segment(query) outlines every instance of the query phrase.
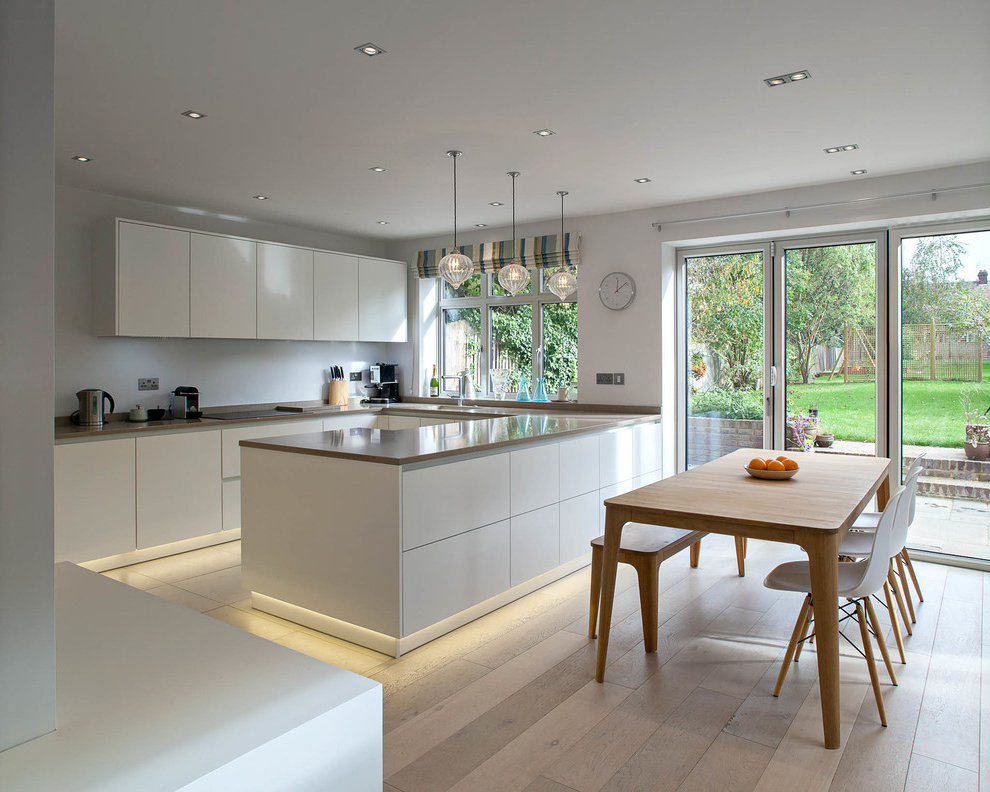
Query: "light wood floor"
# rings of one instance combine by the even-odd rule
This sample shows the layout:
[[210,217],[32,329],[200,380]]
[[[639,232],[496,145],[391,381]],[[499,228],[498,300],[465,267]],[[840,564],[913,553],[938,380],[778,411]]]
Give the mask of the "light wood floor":
[[[864,661],[846,644],[842,650],[843,749],[823,749],[813,645],[792,668],[777,700],[770,694],[802,596],[765,590],[760,581],[775,564],[801,557],[797,548],[751,541],[746,579],[737,578],[731,539],[711,535],[703,541],[701,568],[690,570],[685,552],[662,566],[658,653],[644,654],[635,580],[629,568],[620,568],[605,684],[594,683],[595,642],[586,637],[589,574],[587,568],[396,660],[252,610],[239,581],[239,542],[116,570],[106,574],[318,658],[380,680],[385,690],[385,792],[441,792],[449,789],[542,792],[649,790],[696,792],[711,790],[829,790],[990,791],[990,583],[983,572],[916,563],[926,600],[918,610],[914,635],[906,639],[908,665],[894,664],[900,686],[892,688],[881,669],[889,728],[880,727]],[[858,630],[853,623],[845,631],[858,641]]]

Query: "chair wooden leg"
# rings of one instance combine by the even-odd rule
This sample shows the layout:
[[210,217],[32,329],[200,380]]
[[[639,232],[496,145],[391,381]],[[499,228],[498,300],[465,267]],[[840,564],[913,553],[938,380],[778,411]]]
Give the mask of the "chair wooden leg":
[[735,548],[737,560],[737,566],[738,574],[741,578],[745,576],[746,541],[744,537],[737,537],[735,539]]
[[650,653],[657,651],[658,611],[658,584],[659,560],[656,554],[637,558],[632,564],[636,570],[638,578],[645,652]]
[[857,619],[859,623],[863,645],[880,720],[881,724],[886,727],[887,725],[883,703],[876,666],[872,649],[872,643],[870,639],[862,600],[856,600]]
[[698,568],[700,557],[701,541],[700,540],[689,547],[690,563],[690,568]]
[[892,628],[901,663],[906,665],[906,660],[903,642],[899,627],[897,622],[892,595],[888,581],[885,581],[883,588]]
[[796,647],[793,662],[797,663],[809,631],[814,620],[814,609],[813,606],[809,607],[804,628]]
[[879,649],[890,679],[892,684],[896,686],[898,684],[894,672],[882,629],[870,597],[865,597],[864,601],[866,612],[875,632]]
[[896,574],[894,572],[892,562],[888,571],[888,582],[894,594],[898,607],[902,622],[908,635],[913,635],[911,623],[906,610],[898,583]]
[[901,551],[900,555],[901,555],[907,568],[913,584],[918,596],[919,602],[925,602],[921,591],[920,586],[913,567],[913,563],[905,546]]
[[602,555],[603,551],[601,547],[593,545],[592,549],[590,595],[590,601],[589,610],[590,614],[589,621],[589,638],[596,638],[597,622],[602,581]]
[[916,623],[916,616],[914,610],[909,587],[907,583],[907,577],[905,573],[902,559],[899,553],[895,557],[899,579],[903,589],[903,595],[912,623]]
[[786,650],[784,659],[781,667],[773,694],[775,698],[778,696],[790,664],[795,652],[797,641],[800,635],[806,627],[808,611],[811,605],[811,596],[807,595],[804,601],[793,630],[791,638]]

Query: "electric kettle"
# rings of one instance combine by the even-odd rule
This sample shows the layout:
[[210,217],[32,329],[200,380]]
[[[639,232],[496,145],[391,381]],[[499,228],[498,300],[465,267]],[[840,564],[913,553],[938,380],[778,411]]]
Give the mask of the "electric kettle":
[[103,404],[105,400],[109,400],[109,413],[112,414],[114,410],[114,400],[111,395],[99,389],[84,389],[76,393],[79,403],[79,409],[70,416],[70,420],[74,423],[85,426],[102,426],[104,422]]

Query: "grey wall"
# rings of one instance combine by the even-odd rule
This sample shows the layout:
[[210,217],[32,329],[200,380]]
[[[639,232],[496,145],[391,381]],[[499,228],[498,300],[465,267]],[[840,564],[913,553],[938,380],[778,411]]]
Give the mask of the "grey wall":
[[54,6],[52,0],[4,0],[0,5],[0,751],[28,740],[55,728],[55,659],[54,636],[52,397],[53,389],[53,211]]
[[[161,205],[61,186],[56,187],[56,354],[55,413],[64,416],[76,408],[75,391],[96,386],[112,393],[121,412],[140,402],[144,406],[166,405],[169,391],[179,384],[199,387],[204,406],[318,399],[323,397],[324,369],[332,363],[356,369],[377,361],[394,358],[402,345],[332,342],[190,339],[147,339],[92,336],[91,329],[90,227],[94,221],[115,216],[324,249],[375,256],[385,255],[383,242],[265,223],[245,222],[189,212]],[[138,377],[159,377],[162,391],[138,393]],[[352,395],[363,395],[356,383],[351,385]]]

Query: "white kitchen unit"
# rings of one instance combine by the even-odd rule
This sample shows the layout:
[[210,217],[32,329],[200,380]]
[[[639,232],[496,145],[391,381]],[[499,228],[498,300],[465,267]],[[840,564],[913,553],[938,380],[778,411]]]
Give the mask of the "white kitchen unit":
[[359,284],[359,340],[371,342],[403,342],[407,341],[406,296],[408,266],[403,262],[390,261],[362,257],[360,261]]
[[139,436],[136,441],[137,523],[137,548],[141,549],[222,531],[221,440],[219,431],[199,431],[195,432],[169,432],[154,436]]
[[267,243],[258,243],[257,287],[258,297],[257,320],[257,337],[262,339],[313,340],[313,268],[314,254],[312,250]]
[[190,288],[189,292],[190,336],[208,338],[257,338],[257,243],[251,240],[192,232],[190,236]]
[[325,437],[315,445],[312,437],[244,441],[241,451],[243,587],[252,591],[253,607],[394,656],[412,649],[587,564],[590,540],[598,534],[602,498],[632,487],[634,480],[660,476],[651,443],[659,428],[657,417],[604,419],[592,426],[583,418],[511,416],[459,422],[458,431],[429,427]]
[[190,235],[188,231],[120,220],[101,224],[94,228],[93,328],[97,335],[189,337]]
[[359,340],[359,258],[355,256],[318,251],[314,252],[314,340]]
[[106,441],[55,446],[54,450],[55,534],[55,560],[77,562],[133,551],[136,545],[135,441],[132,437]]

